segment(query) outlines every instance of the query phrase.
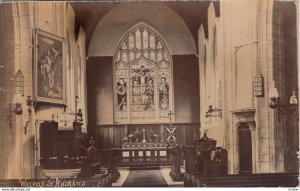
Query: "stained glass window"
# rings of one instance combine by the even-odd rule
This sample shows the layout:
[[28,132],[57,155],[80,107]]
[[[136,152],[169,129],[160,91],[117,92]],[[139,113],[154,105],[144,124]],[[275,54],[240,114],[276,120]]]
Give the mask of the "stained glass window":
[[169,111],[173,110],[172,62],[171,57],[166,45],[160,36],[153,30],[149,27],[143,24],[139,24],[130,30],[121,41],[116,51],[114,58],[114,65],[115,103],[114,116],[115,122],[122,123],[146,123],[169,122]]

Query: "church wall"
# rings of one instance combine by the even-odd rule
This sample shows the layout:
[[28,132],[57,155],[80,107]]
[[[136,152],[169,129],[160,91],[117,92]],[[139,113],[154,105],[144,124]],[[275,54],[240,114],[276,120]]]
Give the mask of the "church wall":
[[76,45],[76,53],[75,58],[77,66],[76,72],[77,74],[77,80],[75,80],[75,85],[77,85],[77,92],[80,100],[78,104],[78,109],[82,109],[84,124],[82,127],[82,132],[87,132],[88,119],[87,108],[87,88],[86,83],[87,85],[86,74],[86,47],[85,32],[81,26],[78,33],[78,39]]
[[14,39],[13,10],[12,4],[5,4],[0,7],[0,22],[1,26],[0,45],[1,43],[0,50],[0,96],[0,127],[1,125],[0,134],[0,150],[3,152],[0,161],[0,179],[4,179],[6,175],[7,169],[11,167],[12,165],[5,156],[15,157],[12,155],[15,153],[9,153],[7,146],[8,147],[12,147],[12,136],[7,136],[8,133],[13,133],[12,128],[11,130],[12,122],[11,117],[13,113],[10,110],[10,98],[13,97],[13,83],[10,79],[14,74],[14,65],[12,64],[14,61],[13,52],[14,54],[14,48],[10,42]]
[[[227,117],[225,122],[226,134],[225,145],[229,152],[229,172],[234,173],[239,173],[239,167],[240,163],[239,158],[239,154],[238,141],[239,141],[237,128],[241,122],[247,123],[250,128],[252,136],[252,172],[272,172],[272,170],[267,168],[270,164],[269,157],[264,158],[266,165],[261,165],[265,168],[261,170],[257,161],[261,161],[259,158],[261,157],[260,152],[263,152],[265,156],[269,156],[272,150],[262,150],[261,147],[269,148],[269,141],[265,139],[263,140],[263,146],[260,145],[262,142],[257,141],[259,136],[258,132],[260,126],[258,117],[265,115],[255,110],[258,106],[254,105],[255,101],[268,99],[264,96],[263,98],[254,98],[253,89],[254,80],[257,70],[257,65],[261,62],[257,60],[258,33],[257,22],[259,11],[257,10],[258,2],[250,1],[221,2],[221,17],[220,17],[224,34],[233,34],[227,39],[223,37],[223,49],[227,50],[224,54],[224,67],[226,75],[225,78],[226,83],[224,88],[226,103],[224,112]],[[266,120],[264,125],[268,126],[268,121]],[[266,44],[262,40],[261,44]],[[226,27],[230,25],[232,27]],[[263,60],[266,58],[260,58]]]
[[200,88],[200,92],[201,96],[200,104],[201,132],[201,137],[205,131],[208,137],[213,137],[217,142],[217,146],[224,147],[224,141],[225,137],[224,128],[224,121],[225,113],[215,113],[210,116],[206,116],[206,112],[207,112],[210,105],[215,109],[222,109],[224,104],[223,97],[223,92],[224,82],[222,70],[223,68],[223,63],[221,59],[223,50],[222,47],[222,40],[223,38],[219,22],[219,18],[215,16],[215,11],[213,3],[211,3],[208,8],[208,36],[207,40],[203,34],[205,30],[199,30],[199,44],[201,44],[202,48],[199,48],[199,55],[200,79],[202,75],[202,80]]
[[[204,71],[206,70],[206,65],[207,61],[206,56],[207,53],[206,48],[206,41],[204,28],[202,24],[198,30],[198,40],[199,62],[199,87],[200,85],[199,92],[200,106],[199,117],[201,122],[204,122],[205,120],[205,115],[203,115],[203,112],[206,111],[206,104],[202,104],[204,103],[201,101],[205,101],[206,93],[206,85],[205,87],[206,81],[206,75]],[[200,138],[201,137],[202,137],[201,133],[203,128],[202,126],[199,133]]]
[[[39,147],[38,143],[39,137],[39,123],[45,120],[52,120],[52,113],[54,116],[54,120],[58,120],[57,116],[62,114],[64,110],[62,106],[47,104],[39,105],[36,112],[32,109],[31,114],[26,103],[27,96],[33,96],[33,70],[34,56],[33,58],[35,29],[38,28],[42,30],[61,37],[66,38],[66,28],[74,28],[75,17],[74,12],[70,6],[67,8],[67,3],[43,2],[13,2],[5,5],[1,4],[1,9],[5,9],[4,13],[1,11],[1,21],[5,27],[1,28],[1,34],[5,35],[5,39],[6,49],[10,51],[5,53],[5,57],[0,56],[4,60],[4,64],[6,83],[4,87],[5,92],[0,95],[5,97],[4,101],[6,113],[8,113],[4,122],[1,115],[1,121],[4,125],[6,132],[1,132],[1,140],[6,140],[3,146],[5,155],[3,157],[5,168],[1,168],[0,176],[3,178],[33,178],[40,174],[35,172],[35,166],[39,166],[39,150],[35,151],[35,146]],[[19,69],[24,76],[24,95],[21,99],[23,111],[22,115],[16,115],[10,111],[9,105],[13,102],[12,98],[18,94],[14,77]],[[66,91],[72,91],[74,88],[74,79],[66,81]],[[66,93],[67,103],[67,110],[71,107],[68,93]],[[74,73],[73,68],[66,68],[67,73]],[[70,61],[65,54],[63,57],[67,63]],[[75,37],[70,40],[75,44]],[[74,29],[72,32],[74,37]],[[82,97],[83,101],[86,98]],[[80,38],[84,38],[82,35]]]
[[113,96],[114,98],[113,91],[113,71],[112,67],[113,59],[112,57],[92,57],[87,60],[87,85],[88,93],[87,91],[88,100],[89,126],[90,126],[89,130],[92,130],[96,125],[101,124],[113,124]]
[[[270,100],[268,96],[269,89],[276,86],[282,99],[288,100],[293,90],[297,90],[296,73],[289,73],[289,78],[279,71],[286,71],[282,68],[287,66],[286,70],[296,71],[295,65],[284,66],[284,63],[296,62],[295,51],[296,47],[290,43],[296,41],[290,31],[286,31],[286,37],[280,37],[284,25],[291,30],[291,19],[282,22],[282,16],[277,15],[280,10],[274,9],[273,1],[220,1],[220,17],[216,17],[211,3],[208,9],[208,38],[203,37],[201,27],[198,32],[199,38],[199,58],[200,82],[200,105],[201,133],[206,132],[208,136],[217,140],[217,145],[224,147],[228,150],[228,160],[229,173],[239,173],[239,140],[237,128],[244,122],[249,126],[252,138],[252,173],[283,172],[296,167],[296,148],[291,145],[298,145],[296,137],[286,139],[287,133],[298,134],[295,129],[291,128],[287,131],[283,130],[284,125],[296,127],[296,123],[283,125],[284,120],[278,121],[277,112],[269,107]],[[260,73],[264,80],[263,95],[259,97],[254,97],[254,84],[255,76]],[[222,109],[222,117],[205,117],[209,105],[216,105]],[[216,27],[217,35],[217,53],[214,52],[214,27]],[[221,90],[218,94],[218,75],[221,82]],[[219,67],[214,67],[214,58],[218,63]],[[294,51],[282,52],[288,47]],[[287,88],[282,90],[284,81]],[[293,162],[288,162],[288,158],[292,158]],[[218,106],[218,98],[222,103]],[[283,164],[293,164],[288,167]],[[282,120],[286,117],[279,116]],[[283,151],[287,149],[289,153]]]
[[175,119],[175,123],[188,123],[199,122],[199,93],[198,89],[199,85],[199,77],[198,70],[199,72],[199,67],[197,63],[199,59],[193,55],[183,55],[181,56],[173,56],[173,61],[174,95]]

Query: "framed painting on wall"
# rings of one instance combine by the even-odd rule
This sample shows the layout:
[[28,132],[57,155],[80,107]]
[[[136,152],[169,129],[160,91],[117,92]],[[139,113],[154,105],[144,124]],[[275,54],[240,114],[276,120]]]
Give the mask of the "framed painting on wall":
[[59,104],[65,104],[65,77],[64,54],[64,39],[55,35],[37,29],[35,33],[34,62],[34,91],[35,97],[38,102],[43,102]]

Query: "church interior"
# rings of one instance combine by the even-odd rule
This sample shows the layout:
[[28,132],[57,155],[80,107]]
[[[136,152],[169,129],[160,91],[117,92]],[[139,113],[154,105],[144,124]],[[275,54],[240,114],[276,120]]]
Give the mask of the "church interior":
[[0,127],[0,146],[2,153],[0,160],[0,187],[12,186],[25,187],[217,187],[271,187],[276,186],[293,187],[298,185],[299,169],[298,47],[299,21],[299,1],[259,0],[204,0],[200,1],[72,1],[26,1],[5,2],[0,5]]

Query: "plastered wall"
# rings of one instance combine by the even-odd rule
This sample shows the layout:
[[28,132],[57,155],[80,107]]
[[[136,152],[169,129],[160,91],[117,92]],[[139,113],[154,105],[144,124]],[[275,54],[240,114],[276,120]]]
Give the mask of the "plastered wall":
[[[38,142],[39,138],[39,124],[45,120],[52,120],[52,114],[57,121],[57,116],[64,114],[64,107],[59,105],[49,104],[43,104],[38,107],[36,112],[32,109],[30,113],[26,101],[28,96],[34,96],[33,66],[34,62],[34,47],[35,30],[39,29],[49,33],[63,38],[64,45],[68,39],[70,45],[63,55],[64,63],[66,67],[65,77],[67,78],[65,86],[67,112],[74,112],[74,104],[75,90],[84,90],[85,74],[81,75],[81,77],[77,79],[75,87],[75,68],[80,66],[84,69],[85,63],[84,40],[85,36],[83,31],[79,32],[78,39],[75,39],[75,33],[74,29],[75,21],[75,15],[71,6],[66,3],[44,2],[14,2],[0,5],[1,9],[0,22],[5,26],[1,28],[1,44],[5,44],[5,50],[0,56],[2,63],[2,72],[5,83],[1,85],[1,96],[5,99],[1,99],[1,109],[7,111],[5,115],[1,116],[1,122],[5,130],[0,132],[1,140],[5,140],[0,145],[4,151],[1,164],[4,170],[0,174],[0,178],[33,178],[37,176],[36,170],[36,166],[39,166],[39,150],[35,150],[35,147],[39,148]],[[15,115],[10,108],[14,95],[18,92],[15,85],[15,74],[19,69],[24,76],[24,96],[21,98],[23,111],[22,115]],[[79,62],[74,57],[76,48],[81,51],[82,60]],[[85,111],[86,104],[82,101],[80,107]],[[82,91],[81,99],[85,100],[85,92]]]

